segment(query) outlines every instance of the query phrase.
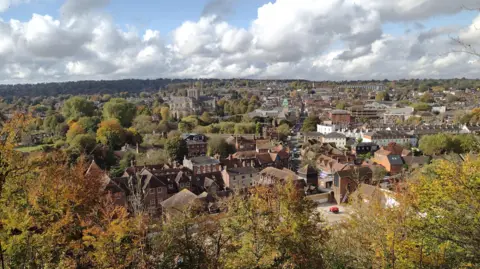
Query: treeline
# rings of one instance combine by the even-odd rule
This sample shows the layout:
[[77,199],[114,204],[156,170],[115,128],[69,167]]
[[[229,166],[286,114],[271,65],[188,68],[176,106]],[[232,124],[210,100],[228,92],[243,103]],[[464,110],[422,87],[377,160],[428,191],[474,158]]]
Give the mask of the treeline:
[[129,79],[117,80],[85,81],[51,83],[27,84],[5,85],[0,85],[0,94],[3,98],[22,97],[52,96],[63,95],[83,95],[106,94],[117,94],[123,92],[135,93],[156,91],[166,87],[169,84],[182,82],[186,80],[174,79],[159,79],[151,80]]

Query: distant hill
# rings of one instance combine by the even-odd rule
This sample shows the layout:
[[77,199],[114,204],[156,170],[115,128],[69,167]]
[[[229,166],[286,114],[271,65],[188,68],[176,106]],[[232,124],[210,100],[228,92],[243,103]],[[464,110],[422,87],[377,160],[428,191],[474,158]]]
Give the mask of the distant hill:
[[113,94],[122,92],[137,93],[144,91],[156,91],[167,86],[168,84],[185,82],[188,80],[174,79],[157,79],[151,80],[129,79],[120,80],[84,81],[71,82],[51,83],[27,84],[5,85],[0,85],[0,96],[7,98],[15,96],[20,97],[54,96],[62,94],[82,95],[97,94]]

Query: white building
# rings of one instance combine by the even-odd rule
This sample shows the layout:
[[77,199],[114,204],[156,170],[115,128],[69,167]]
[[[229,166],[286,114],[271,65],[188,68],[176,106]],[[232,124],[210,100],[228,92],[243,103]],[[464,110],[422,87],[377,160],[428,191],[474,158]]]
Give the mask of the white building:
[[347,140],[346,136],[340,133],[336,132],[331,132],[333,133],[329,133],[323,136],[322,141],[324,143],[335,143],[336,147],[339,148],[345,148]]
[[317,132],[323,134],[327,134],[332,133],[337,131],[337,130],[335,125],[327,124],[318,124],[317,127]]
[[410,144],[416,146],[418,141],[416,137],[402,132],[394,131],[377,131],[373,132],[364,134],[363,138],[363,142],[371,142],[381,146],[386,146],[392,142],[402,145]]

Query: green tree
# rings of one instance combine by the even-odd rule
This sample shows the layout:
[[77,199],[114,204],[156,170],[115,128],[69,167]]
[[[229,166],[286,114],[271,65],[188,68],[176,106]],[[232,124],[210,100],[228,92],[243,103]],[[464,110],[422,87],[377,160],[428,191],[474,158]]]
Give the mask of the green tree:
[[218,154],[223,158],[228,157],[230,153],[231,154],[235,152],[234,148],[226,142],[223,138],[218,136],[214,136],[208,140],[208,150],[207,154],[210,156],[214,156],[214,155]]
[[211,116],[208,112],[204,112],[200,117],[200,120],[206,125],[213,123],[213,120]]
[[430,135],[424,136],[420,139],[419,143],[419,147],[422,152],[427,155],[438,155],[447,152],[450,148],[451,143],[451,139],[448,135],[444,134],[439,134],[437,135]]
[[72,119],[76,120],[80,118],[81,117],[89,117],[94,115],[95,109],[93,102],[89,101],[82,97],[74,96],[76,97],[72,97],[66,101],[65,102],[62,108],[62,113],[64,117],[68,120],[72,120]]
[[133,121],[133,126],[139,133],[144,134],[150,134],[154,132],[157,128],[157,124],[152,121],[152,117],[151,116],[143,115],[138,115]]
[[342,101],[340,103],[339,101],[336,105],[336,109],[342,109],[342,110],[346,108],[346,103]]
[[412,104],[411,107],[413,107],[415,111],[429,111],[431,109],[430,105],[429,105],[425,103],[414,103],[416,104]]
[[419,91],[421,92],[425,92],[429,90],[429,86],[425,83],[421,83],[418,88]]
[[430,103],[434,102],[434,98],[432,94],[428,93],[424,93],[420,98],[419,100],[424,103]]
[[136,112],[136,108],[134,104],[128,102],[124,99],[120,98],[113,98],[103,106],[103,116],[105,120],[114,119],[118,120],[122,126],[126,127],[130,126],[135,116]]
[[317,129],[317,125],[319,122],[319,118],[315,116],[310,116],[305,119],[305,120],[302,127],[302,132],[315,132]]
[[174,160],[178,162],[182,162],[183,158],[188,155],[188,150],[186,142],[179,136],[173,136],[175,137],[168,138],[165,144],[165,150],[171,160]]
[[115,119],[112,119],[101,122],[97,131],[97,141],[102,144],[109,146],[112,149],[117,149],[124,145],[126,137],[125,136],[125,131],[122,127],[119,121]]
[[389,94],[383,91],[381,92],[377,92],[376,95],[375,100],[378,101],[383,101],[385,100],[387,95]]
[[64,117],[58,114],[54,114],[46,117],[43,123],[43,126],[45,131],[50,133],[54,133],[56,129],[56,128],[60,123],[64,122]]
[[79,134],[74,137],[70,142],[70,148],[75,150],[76,151],[81,154],[89,154],[95,149],[96,145],[97,145],[95,136],[91,134]]
[[258,121],[255,126],[255,134],[258,136],[262,135],[262,127],[260,123]]
[[284,139],[290,135],[290,128],[288,124],[283,124],[278,127],[277,126],[277,131],[281,139]]
[[90,132],[94,133],[96,132],[101,121],[99,117],[95,116],[91,117],[81,117],[77,122],[86,132]]

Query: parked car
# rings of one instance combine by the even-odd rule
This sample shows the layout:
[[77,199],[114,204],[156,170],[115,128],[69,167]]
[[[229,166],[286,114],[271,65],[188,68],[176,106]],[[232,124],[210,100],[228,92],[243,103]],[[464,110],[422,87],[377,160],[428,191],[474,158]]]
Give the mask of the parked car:
[[339,212],[339,208],[335,206],[333,206],[329,208],[329,211],[333,213],[338,214]]

